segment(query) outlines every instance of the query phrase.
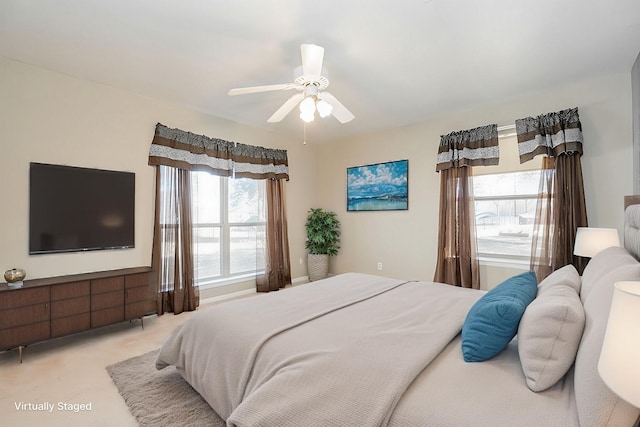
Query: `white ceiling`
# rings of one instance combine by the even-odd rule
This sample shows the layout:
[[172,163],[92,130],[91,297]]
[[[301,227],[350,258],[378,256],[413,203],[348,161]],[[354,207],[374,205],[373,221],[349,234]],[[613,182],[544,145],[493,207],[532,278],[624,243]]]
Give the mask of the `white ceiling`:
[[616,72],[629,72],[640,49],[640,0],[385,0],[172,0],[0,0],[0,56],[58,71],[66,74],[186,106],[241,123],[300,136],[303,124],[294,111],[280,123],[268,124],[267,119],[293,92],[284,91],[229,97],[227,92],[230,88],[291,82],[293,69],[300,64],[300,43],[313,43],[325,47],[324,65],[329,71],[329,91],[357,116],[353,121],[342,125],[333,117],[318,119],[306,128],[309,142],[322,142],[422,121],[439,114],[492,104],[574,81]]

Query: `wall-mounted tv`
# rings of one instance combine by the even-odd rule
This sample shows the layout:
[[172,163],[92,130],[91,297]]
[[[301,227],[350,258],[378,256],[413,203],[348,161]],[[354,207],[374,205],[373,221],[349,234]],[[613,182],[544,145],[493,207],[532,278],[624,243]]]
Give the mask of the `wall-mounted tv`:
[[29,226],[29,254],[38,254],[126,248],[134,247],[135,173],[36,163],[30,163]]

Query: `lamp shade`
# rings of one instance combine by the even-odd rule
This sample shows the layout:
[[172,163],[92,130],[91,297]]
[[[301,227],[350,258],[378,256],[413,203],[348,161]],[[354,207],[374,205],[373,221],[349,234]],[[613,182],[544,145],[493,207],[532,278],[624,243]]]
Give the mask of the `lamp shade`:
[[640,323],[640,282],[617,282],[614,286],[614,292],[607,327],[598,365],[598,371],[605,384],[616,394],[631,404],[640,408],[640,335],[637,330]]
[[323,100],[318,100],[317,104],[316,105],[317,110],[321,118],[323,118],[328,117],[331,113],[333,109],[332,105]]
[[300,103],[299,108],[300,112],[304,114],[312,114],[314,113],[316,108],[315,106],[315,102],[314,98],[310,97],[307,97]]
[[301,114],[300,112],[300,117],[304,122],[309,123],[314,121],[314,116],[313,112],[310,113],[306,112],[302,112]]
[[611,246],[620,246],[618,233],[617,229],[603,228],[578,227],[574,247],[574,255],[585,257],[593,257],[599,252]]

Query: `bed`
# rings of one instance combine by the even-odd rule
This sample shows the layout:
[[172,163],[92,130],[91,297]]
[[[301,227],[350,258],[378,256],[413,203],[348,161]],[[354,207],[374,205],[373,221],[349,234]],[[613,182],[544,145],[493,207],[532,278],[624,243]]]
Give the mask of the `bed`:
[[[612,393],[598,376],[597,365],[615,281],[640,280],[640,205],[631,205],[625,209],[625,248],[607,248],[591,259],[581,278],[571,266],[561,268],[535,287],[532,302],[526,303],[516,325],[518,332],[497,355],[481,362],[466,362],[470,319],[482,303],[499,293],[458,288],[431,282],[409,281],[352,273],[241,300],[232,301],[200,311],[170,336],[160,351],[155,366],[160,369],[173,364],[189,384],[197,390],[228,426],[403,426],[632,426],[639,417],[640,411]],[[493,319],[488,333],[501,328]]]

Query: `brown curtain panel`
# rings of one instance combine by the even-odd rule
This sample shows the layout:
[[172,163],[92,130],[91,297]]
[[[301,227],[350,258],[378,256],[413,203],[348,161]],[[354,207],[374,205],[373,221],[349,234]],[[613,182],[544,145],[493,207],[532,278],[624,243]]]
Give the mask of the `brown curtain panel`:
[[441,136],[437,158],[436,169],[441,175],[438,245],[434,281],[467,288],[480,289],[479,265],[477,258],[474,204],[472,179],[472,166],[498,165],[499,157],[498,133],[496,123],[468,130],[458,131]]
[[566,265],[573,264],[581,275],[587,262],[584,258],[573,255],[577,227],[587,227],[587,218],[580,158],[578,155],[562,155],[558,157],[544,157],[536,213],[532,246],[531,268],[536,274],[539,282],[554,271]]
[[542,165],[536,210],[532,242],[531,259],[530,266],[540,281],[552,272],[551,265],[552,265],[554,245],[552,244],[554,227],[557,220],[555,214],[555,188],[556,184],[555,177],[555,157],[546,157],[542,159]]
[[285,192],[285,184],[283,180],[277,179],[267,179],[266,184],[266,197],[267,201],[265,249],[265,269],[264,274],[257,275],[256,280],[257,292],[267,292],[280,289],[291,283],[290,261],[288,237]]
[[462,167],[441,170],[439,231],[438,242],[438,254],[434,281],[467,288],[480,289],[479,266],[476,254],[475,219],[472,189],[470,181],[472,174],[471,167]]
[[581,165],[582,145],[582,132],[577,107],[539,116],[516,120],[516,127],[521,163],[529,160],[539,154],[547,155],[543,162],[532,244],[531,269],[535,271],[539,282],[555,270],[569,264],[573,264],[581,275],[586,263],[586,259],[572,255],[578,227],[588,227]]
[[190,172],[186,170],[164,166],[156,166],[156,199],[153,252],[152,259],[153,270],[157,275],[158,290],[157,307],[157,314],[171,312],[178,314],[184,311],[193,311],[199,306],[199,288],[195,286],[193,265]]
[[556,189],[555,193],[557,201],[556,215],[558,219],[554,241],[557,249],[554,257],[555,265],[552,265],[552,271],[568,264],[573,264],[581,275],[586,264],[586,258],[573,256],[577,227],[588,227],[581,161],[581,156],[577,154],[569,154],[556,157]]

